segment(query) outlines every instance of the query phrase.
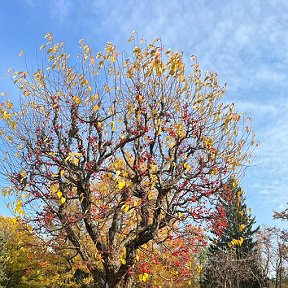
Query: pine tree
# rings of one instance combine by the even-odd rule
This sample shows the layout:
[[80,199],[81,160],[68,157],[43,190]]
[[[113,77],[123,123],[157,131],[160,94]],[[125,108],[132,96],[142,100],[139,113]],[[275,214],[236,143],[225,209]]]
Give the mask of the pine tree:
[[229,184],[227,196],[223,199],[220,202],[226,214],[226,218],[227,226],[225,229],[223,234],[219,237],[216,235],[213,239],[216,245],[210,245],[210,252],[226,252],[231,250],[232,246],[238,259],[244,258],[246,254],[250,254],[255,252],[257,244],[255,238],[255,234],[260,228],[252,229],[256,222],[255,217],[251,217],[250,208],[248,210],[245,201],[245,195],[243,190],[238,186],[234,187],[235,185],[232,179]]
[[258,264],[257,257],[257,242],[255,239],[255,234],[259,228],[254,229],[253,227],[256,223],[255,218],[251,216],[251,210],[246,208],[245,199],[245,195],[243,190],[236,184],[234,180],[230,180],[226,186],[226,195],[219,201],[219,205],[224,209],[226,216],[226,222],[227,226],[224,230],[222,235],[217,235],[216,231],[212,231],[211,243],[208,250],[207,262],[203,271],[203,280],[200,287],[221,287],[254,288],[263,287],[263,277]]

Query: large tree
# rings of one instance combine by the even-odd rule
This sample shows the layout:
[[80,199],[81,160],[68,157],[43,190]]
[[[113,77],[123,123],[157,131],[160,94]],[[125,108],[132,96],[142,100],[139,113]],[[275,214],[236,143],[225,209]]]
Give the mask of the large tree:
[[252,217],[250,212],[245,203],[245,196],[243,190],[237,185],[235,180],[231,179],[225,186],[226,192],[226,196],[219,201],[219,205],[226,216],[226,227],[223,228],[223,233],[219,234],[218,231],[212,230],[213,235],[207,256],[207,262],[203,274],[204,278],[201,287],[224,287],[258,288],[263,287],[265,280],[258,261],[258,255],[256,235],[259,227],[254,229],[255,222],[255,217]]
[[236,112],[233,104],[223,104],[221,99],[225,93],[225,87],[219,86],[216,73],[202,74],[195,56],[191,57],[190,68],[186,70],[182,53],[169,49],[165,51],[159,39],[148,45],[135,46],[131,56],[117,52],[113,44],[108,43],[103,52],[93,53],[92,49],[81,40],[78,62],[71,61],[70,54],[65,51],[63,43],[54,43],[52,36],[49,32],[46,36],[48,42],[40,47],[47,52],[47,62],[43,61],[36,71],[13,71],[13,80],[21,93],[16,110],[9,99],[1,104],[0,114],[3,121],[2,146],[6,148],[2,171],[11,184],[3,193],[16,195],[15,211],[30,221],[41,236],[44,232],[46,241],[51,245],[73,249],[78,253],[93,277],[96,287],[129,287],[131,273],[139,249],[149,242],[156,242],[163,231],[170,234],[165,238],[180,237],[194,241],[195,228],[205,220],[211,220],[215,206],[223,193],[223,183],[232,175],[236,176],[250,160],[250,147],[255,144],[248,120]]

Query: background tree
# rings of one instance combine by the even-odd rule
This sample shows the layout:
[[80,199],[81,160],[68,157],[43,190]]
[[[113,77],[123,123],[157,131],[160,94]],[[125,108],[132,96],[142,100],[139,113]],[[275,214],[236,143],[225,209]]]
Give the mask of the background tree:
[[287,257],[288,253],[287,244],[287,240],[285,240],[285,234],[281,229],[273,227],[262,227],[258,234],[257,233],[259,248],[259,261],[266,276],[266,277],[270,279],[270,287],[281,288],[287,287],[288,281],[288,271],[287,267],[288,259]]
[[17,218],[7,218],[0,216],[0,237],[2,244],[1,256],[0,261],[1,261],[0,272],[2,276],[0,280],[0,287],[11,288],[24,288],[61,287],[65,288],[72,287],[78,287],[73,278],[73,271],[64,258],[46,249],[46,247],[33,232],[31,228]]
[[92,276],[97,287],[126,287],[129,283],[129,272],[135,263],[137,252],[144,245],[154,240],[164,230],[175,236],[194,235],[194,230],[188,224],[200,225],[203,221],[210,218],[216,204],[223,192],[223,184],[232,174],[237,175],[250,160],[249,148],[255,144],[250,131],[249,122],[235,111],[233,104],[224,105],[221,101],[226,88],[219,86],[216,73],[208,73],[203,76],[195,57],[191,58],[191,71],[187,73],[182,53],[169,49],[165,52],[159,39],[148,45],[134,47],[132,56],[128,58],[115,50],[114,44],[108,43],[104,51],[94,54],[91,48],[80,40],[79,63],[71,62],[69,53],[65,52],[63,43],[54,43],[52,36],[49,32],[46,36],[48,42],[40,47],[47,52],[47,67],[42,66],[34,72],[14,71],[12,79],[22,93],[19,110],[8,99],[1,104],[0,114],[3,121],[2,146],[8,148],[3,153],[3,172],[12,185],[4,190],[4,194],[16,195],[15,211],[31,222],[40,235],[45,232],[45,238],[50,245],[68,245],[78,253]]
[[[259,255],[260,262],[263,268],[262,268],[265,273],[265,275],[271,279],[271,287],[279,288],[288,287],[288,266],[287,268],[288,260],[288,236],[287,229],[281,229],[274,227],[262,227],[258,233]],[[274,218],[282,220],[287,221],[287,209],[280,212],[274,212]]]
[[[279,262],[277,266],[276,281],[276,286],[274,287],[288,287],[288,266],[287,268],[288,260],[288,230],[287,228],[285,229],[281,229],[277,231],[279,236],[278,244],[278,248]],[[288,207],[284,210],[279,212],[274,212],[274,218],[282,220],[288,222]]]
[[249,210],[246,206],[244,193],[240,187],[236,185],[235,180],[230,180],[225,187],[226,191],[226,196],[220,200],[219,204],[226,216],[226,226],[220,235],[215,231],[211,230],[214,236],[211,240],[212,242],[209,247],[208,258],[204,272],[204,278],[202,287],[223,287],[224,284],[228,287],[264,287],[265,279],[257,261],[257,241],[255,237],[259,227],[255,229],[253,227],[255,224],[255,217],[251,217]]
[[285,220],[283,221],[288,221],[288,208],[285,209],[285,210],[278,212],[274,212],[274,218],[276,219]]
[[5,272],[7,268],[6,267],[7,259],[9,256],[6,246],[6,242],[4,238],[4,234],[3,236],[1,232],[0,235],[0,287],[3,288],[4,288],[3,283],[5,283],[7,280],[6,274]]

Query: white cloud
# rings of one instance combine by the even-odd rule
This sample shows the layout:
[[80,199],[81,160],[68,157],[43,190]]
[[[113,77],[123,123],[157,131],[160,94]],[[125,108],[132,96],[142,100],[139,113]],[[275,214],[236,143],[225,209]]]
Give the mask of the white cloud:
[[267,113],[271,114],[274,116],[277,112],[277,107],[273,104],[275,103],[264,103],[253,101],[239,101],[237,104],[237,108],[238,108],[240,112],[244,112],[248,114],[249,115],[253,114],[254,115],[256,114],[260,116],[262,115],[267,116]]
[[[275,101],[273,106],[271,106],[271,110],[267,107],[259,105],[259,110],[256,106],[252,105],[251,108],[264,113],[266,120],[262,120],[257,134],[260,142],[260,146],[256,151],[257,160],[254,166],[248,169],[244,182],[245,187],[248,191],[251,198],[254,199],[255,205],[260,213],[264,211],[276,211],[282,210],[288,201],[288,182],[287,178],[288,172],[288,116],[287,112],[288,106],[288,99],[281,98],[279,102]],[[269,218],[265,212],[263,218],[267,217],[269,222]],[[267,121],[271,119],[271,113],[273,121]]]
[[[63,25],[66,22],[70,22],[70,24],[73,20],[70,13],[72,8],[73,3],[78,5],[77,1],[69,0],[52,0],[48,1],[42,0],[21,0],[33,8],[37,8],[37,6],[44,5],[48,5],[48,11],[47,11],[52,17]],[[77,6],[73,7],[76,8]]]
[[69,14],[73,1],[69,0],[52,0],[51,3],[51,12],[54,17],[58,19],[62,24],[69,16]]

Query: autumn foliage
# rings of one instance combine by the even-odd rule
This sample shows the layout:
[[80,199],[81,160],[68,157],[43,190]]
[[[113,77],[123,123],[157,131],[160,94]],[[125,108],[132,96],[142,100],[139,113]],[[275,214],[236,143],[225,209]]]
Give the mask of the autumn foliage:
[[23,222],[18,218],[7,218],[0,216],[0,287],[11,288],[39,288],[46,287],[57,288],[61,287],[66,288],[80,288],[75,279],[73,270],[67,259],[69,259],[69,255],[61,255],[55,251],[48,249],[41,239],[34,234],[31,227]]
[[[1,103],[0,116],[3,121],[1,134],[2,147],[6,147],[2,167],[3,174],[10,183],[2,193],[15,196],[14,210],[30,223],[37,235],[45,235],[45,242],[54,249],[66,249],[77,254],[92,276],[96,287],[128,287],[133,279],[153,286],[153,279],[162,277],[161,281],[179,278],[183,279],[195,270],[189,262],[189,256],[185,256],[194,244],[203,241],[200,225],[204,224],[209,228],[213,223],[212,218],[218,200],[225,192],[222,185],[232,176],[236,177],[251,160],[250,149],[255,143],[251,134],[249,120],[236,112],[233,104],[223,104],[222,99],[226,88],[219,86],[216,73],[202,73],[194,55],[188,64],[184,61],[182,52],[165,50],[159,38],[150,44],[134,42],[133,35],[129,41],[136,44],[130,56],[118,52],[112,43],[108,43],[103,52],[93,53],[93,49],[81,40],[78,61],[72,60],[63,43],[55,43],[49,32],[46,36],[47,43],[40,48],[47,54],[45,64],[34,71],[8,71],[21,94],[16,106],[8,98]],[[180,257],[177,265],[163,256],[169,249]],[[157,253],[145,253],[146,261],[142,252],[155,246]],[[157,267],[161,267],[165,273],[157,273]],[[152,268],[143,264],[154,263]],[[177,243],[172,239],[180,239]]]

